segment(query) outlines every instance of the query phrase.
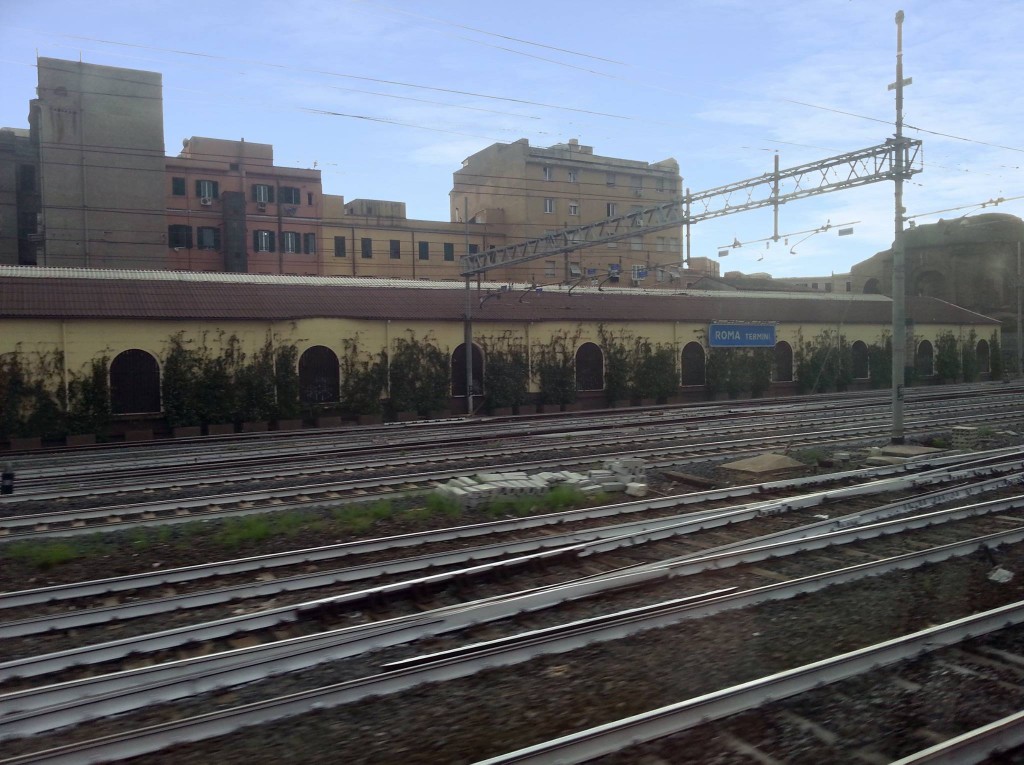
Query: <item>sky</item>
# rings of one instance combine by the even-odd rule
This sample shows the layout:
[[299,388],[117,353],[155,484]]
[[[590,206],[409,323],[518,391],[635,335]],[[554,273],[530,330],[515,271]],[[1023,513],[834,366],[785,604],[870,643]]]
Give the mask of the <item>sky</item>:
[[[200,5],[149,0],[0,2],[0,126],[27,128],[27,102],[35,95],[37,55],[162,73],[166,153],[176,156],[185,137],[200,136],[271,143],[277,165],[320,168],[325,193],[405,202],[410,219],[448,220],[452,176],[466,157],[494,143],[526,139],[536,147],[576,140],[603,156],[650,162],[676,158],[687,189],[697,192],[771,173],[776,152],[783,170],[884,143],[895,131],[896,28],[895,13],[904,10],[903,49],[905,136],[923,140],[923,170],[904,185],[905,215],[917,225],[993,210],[1024,217],[1024,45],[1024,4],[1017,0],[909,0],[894,4],[866,0],[636,0],[629,4],[590,0],[585,3],[377,0],[305,0],[300,3],[223,0]],[[777,242],[770,207],[705,221],[692,226],[691,255],[719,259],[723,272],[768,273],[776,277],[839,274],[893,243],[894,183],[881,182],[791,202],[781,207]]]

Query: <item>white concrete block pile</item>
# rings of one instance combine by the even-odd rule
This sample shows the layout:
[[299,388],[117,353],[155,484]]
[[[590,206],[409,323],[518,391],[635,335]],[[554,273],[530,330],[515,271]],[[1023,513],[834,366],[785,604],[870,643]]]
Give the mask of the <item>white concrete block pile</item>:
[[605,460],[601,469],[593,469],[584,474],[566,470],[540,472],[530,475],[522,471],[502,472],[498,473],[482,472],[473,477],[466,476],[458,477],[436,487],[435,493],[452,498],[465,508],[472,509],[499,499],[545,494],[557,486],[562,485],[574,488],[586,495],[615,492],[624,492],[631,496],[641,497],[647,494],[646,463],[641,459],[629,458],[625,459]]

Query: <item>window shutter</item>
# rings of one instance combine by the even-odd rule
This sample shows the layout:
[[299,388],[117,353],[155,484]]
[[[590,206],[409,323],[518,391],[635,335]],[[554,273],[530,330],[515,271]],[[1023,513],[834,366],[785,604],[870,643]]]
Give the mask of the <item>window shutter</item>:
[[191,249],[193,246],[193,228],[190,226],[185,226],[185,232],[186,248]]
[[202,180],[195,180],[195,197],[202,197]]
[[219,228],[213,228],[213,249],[220,252],[221,246],[221,232]]
[[212,181],[212,197],[215,199],[219,198],[219,183],[216,181]]
[[253,231],[253,246],[252,248],[254,252],[259,251],[259,231]]
[[251,201],[255,202],[258,201],[258,185],[254,184],[251,188]]
[[267,199],[268,203],[274,203],[275,199],[274,197],[275,187],[271,185],[267,185]]
[[275,232],[271,231],[272,232],[267,232],[269,241],[268,251],[272,252],[276,252],[275,246],[276,242],[275,241]]

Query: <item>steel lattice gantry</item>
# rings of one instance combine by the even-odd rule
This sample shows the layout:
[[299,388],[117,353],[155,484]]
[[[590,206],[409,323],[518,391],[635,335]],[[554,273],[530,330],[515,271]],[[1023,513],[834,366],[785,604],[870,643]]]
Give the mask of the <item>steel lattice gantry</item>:
[[[769,206],[779,206],[789,201],[883,181],[895,180],[898,172],[905,179],[922,170],[921,140],[894,137],[883,144],[783,170],[776,170],[754,178],[687,195],[686,199],[643,209],[595,223],[567,229],[503,247],[463,256],[461,260],[461,274],[465,277],[481,274],[495,268],[510,266],[651,232]],[[903,152],[902,162],[897,161],[897,151]]]

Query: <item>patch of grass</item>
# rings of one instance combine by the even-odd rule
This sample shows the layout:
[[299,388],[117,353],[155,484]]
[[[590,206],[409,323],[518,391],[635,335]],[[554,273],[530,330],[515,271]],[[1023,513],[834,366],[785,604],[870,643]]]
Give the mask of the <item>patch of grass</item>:
[[64,540],[30,541],[12,543],[3,548],[6,557],[13,561],[18,561],[29,565],[41,570],[47,570],[83,556],[85,552],[82,547],[74,542]]
[[462,515],[462,508],[456,500],[448,496],[432,493],[426,496],[425,508],[427,512],[428,516],[441,516],[451,518],[456,518]]
[[342,530],[357,532],[361,532],[370,528],[379,521],[390,517],[395,513],[390,500],[382,500],[369,504],[360,504],[337,507],[332,510],[333,517],[340,525]]
[[553,487],[544,497],[542,501],[545,508],[552,510],[565,509],[584,506],[588,501],[588,497],[582,492],[574,487],[561,485]]

